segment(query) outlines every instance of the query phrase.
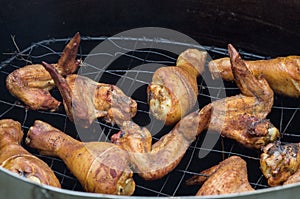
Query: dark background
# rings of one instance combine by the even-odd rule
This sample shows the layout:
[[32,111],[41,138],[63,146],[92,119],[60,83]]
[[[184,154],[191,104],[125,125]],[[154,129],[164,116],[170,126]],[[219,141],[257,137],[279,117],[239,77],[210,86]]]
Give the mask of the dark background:
[[212,45],[224,47],[230,42],[244,50],[264,55],[275,56],[293,54],[299,54],[300,1],[294,0],[285,1],[275,0],[258,1],[252,0],[208,0],[204,1],[196,0],[181,1],[167,0],[162,1],[120,0],[103,1],[99,0],[41,0],[15,1],[1,0],[0,15],[0,60],[8,59],[9,55],[3,54],[17,51],[10,36],[15,36],[16,43],[21,50],[29,46],[34,42],[51,38],[63,38],[70,37],[78,31],[85,36],[111,36],[122,31],[134,28],[151,26],[169,28],[183,33],[191,37],[203,45]]

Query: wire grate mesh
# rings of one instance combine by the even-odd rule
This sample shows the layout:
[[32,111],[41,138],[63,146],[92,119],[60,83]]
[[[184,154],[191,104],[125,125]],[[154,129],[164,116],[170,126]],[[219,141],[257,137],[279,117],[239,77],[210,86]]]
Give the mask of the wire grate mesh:
[[[181,196],[194,195],[200,186],[194,186],[188,187],[184,185],[185,180],[214,165],[226,158],[233,155],[241,156],[247,163],[250,184],[256,189],[263,189],[268,187],[266,182],[259,169],[259,151],[252,150],[244,148],[234,141],[220,137],[217,143],[212,149],[203,147],[201,144],[205,136],[216,136],[217,133],[211,133],[203,132],[198,136],[196,141],[190,146],[182,160],[175,170],[163,178],[152,182],[146,181],[135,174],[134,178],[137,185],[134,195],[139,196]],[[12,57],[1,63],[0,70],[0,90],[2,90],[0,97],[0,118],[11,118],[21,123],[25,134],[36,119],[43,120],[75,138],[80,139],[75,126],[68,119],[62,107],[58,112],[34,111],[28,109],[7,91],[5,84],[5,80],[7,75],[14,70],[28,64],[35,63],[39,63],[44,60],[51,63],[56,62],[61,54],[62,50],[70,38],[63,39],[53,39],[41,41],[33,44],[29,47],[20,52],[15,53]],[[119,51],[114,53],[123,55],[104,69],[98,66],[97,69],[101,74],[100,82],[115,84],[118,80],[120,85],[124,85],[125,93],[137,84],[145,85],[140,87],[131,95],[138,103],[138,111],[137,115],[133,120],[141,126],[146,126],[149,122],[149,115],[146,94],[146,86],[151,80],[143,78],[143,74],[147,76],[152,75],[153,70],[135,70],[134,67],[145,64],[175,65],[177,55],[170,53],[155,49],[129,50],[129,53],[123,53],[124,48],[117,43],[121,41],[127,38],[110,37],[109,40]],[[299,108],[300,106],[299,99],[294,99],[282,96],[275,95],[275,102],[272,111],[268,117],[276,127],[280,129],[282,142],[300,142],[300,125],[296,123],[300,118]],[[57,175],[64,189],[79,191],[83,191],[81,186],[65,165],[59,158],[42,156],[36,151],[23,144],[25,148],[45,161],[54,171]],[[199,78],[198,85],[200,91],[198,96],[200,108],[211,101],[220,98],[220,92],[225,92],[227,96],[238,94],[239,91],[233,82],[224,82],[225,87],[221,87],[217,85],[206,85],[203,79]],[[89,53],[94,47],[107,38],[105,37],[82,37],[79,54],[78,56],[83,60],[90,56],[115,56],[108,53],[93,54]],[[109,141],[109,137],[120,129],[116,126],[111,126],[100,119],[94,122],[101,126],[102,131],[97,133],[95,129],[88,129],[90,135],[85,139],[100,141]],[[198,46],[182,43],[173,43],[162,39],[160,42],[165,42],[169,45],[181,45],[187,48],[196,48],[205,49],[213,59],[227,56],[227,49],[210,46]],[[269,58],[241,51],[240,52],[243,58],[248,59],[265,59]],[[154,135],[153,140],[158,140],[161,136],[169,131],[172,127],[164,127],[161,131]],[[128,38],[132,42],[154,42],[149,41],[144,38]],[[51,92],[57,99],[62,100],[57,89],[53,89]],[[200,159],[198,154],[202,151],[210,152],[204,157]],[[92,76],[100,74],[87,74]],[[207,88],[212,92],[208,93]],[[127,78],[123,78],[125,73]]]

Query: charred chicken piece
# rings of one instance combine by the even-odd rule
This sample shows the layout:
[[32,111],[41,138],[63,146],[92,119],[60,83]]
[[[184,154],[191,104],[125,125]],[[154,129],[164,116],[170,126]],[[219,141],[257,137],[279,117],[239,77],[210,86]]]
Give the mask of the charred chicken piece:
[[189,113],[194,106],[197,100],[198,91],[197,82],[197,77],[203,72],[207,54],[206,52],[201,52],[195,49],[188,49],[179,55],[177,61],[176,66],[172,66],[162,67],[155,71],[153,75],[152,82],[147,88],[148,98],[150,108],[150,112],[158,119],[164,121],[166,125],[171,125],[175,123],[188,113]]
[[71,121],[76,121],[82,126],[86,128],[90,126],[93,121],[97,118],[104,117],[107,122],[115,123],[120,124],[124,121],[130,120],[131,118],[135,116],[137,109],[137,103],[132,99],[124,94],[117,86],[108,84],[99,83],[92,80],[86,77],[73,74],[68,76],[64,79],[52,65],[51,65],[44,62],[42,63],[45,68],[50,74],[59,90],[63,98],[63,101],[66,112]]
[[[286,95],[292,97],[300,97],[300,56],[288,56],[286,57],[278,57],[273,59],[265,60],[245,61],[246,64],[251,73],[257,77],[262,75],[268,82],[270,86],[274,91],[276,93]],[[211,73],[213,78],[221,78],[227,81],[231,81],[235,79],[234,78],[231,68],[230,58],[222,58],[220,59],[212,60],[209,64],[209,69]]]
[[[54,82],[49,74],[41,64],[34,64],[25,66],[14,71],[7,76],[6,83],[7,88],[11,94],[18,98],[26,105],[30,108],[34,110],[46,110],[55,111],[61,103],[54,98],[53,98],[49,92],[55,85]],[[77,69],[79,67],[80,61],[76,59],[78,48],[80,41],[80,36],[77,32],[74,36],[66,46],[57,64],[52,64],[63,76],[74,73]]]
[[60,188],[61,186],[57,178],[49,166],[44,162],[40,159],[33,155],[23,148],[20,144],[23,137],[23,132],[20,123],[16,121],[9,119],[2,119],[0,122],[0,166],[23,177],[24,177],[31,181],[39,184],[43,184],[52,186]]
[[236,76],[236,80],[243,94],[219,100],[211,103],[199,110],[189,114],[181,119],[171,131],[160,139],[159,141],[152,145],[151,133],[145,128],[141,128],[136,124],[130,121],[122,124],[120,132],[112,136],[112,140],[115,144],[119,145],[125,150],[129,152],[130,160],[134,167],[136,172],[146,180],[152,180],[160,178],[164,176],[176,167],[189,146],[202,131],[209,128],[220,132],[222,136],[234,139],[246,147],[258,149],[270,142],[272,142],[279,136],[279,132],[268,120],[264,119],[271,109],[273,102],[273,93],[264,79],[256,79],[248,70],[233,47],[229,45],[230,53],[232,57],[232,63],[233,70]]
[[174,169],[178,164],[184,155],[191,143],[195,140],[198,133],[205,129],[211,113],[210,110],[203,109],[203,110],[194,112],[186,116],[177,123],[173,130],[164,136],[152,146],[152,137],[150,132],[146,128],[142,128],[133,122],[131,121],[124,122],[119,133],[112,136],[111,140],[117,145],[121,146],[124,150],[129,152],[130,161],[136,173],[146,180],[155,180],[163,177]]
[[300,145],[299,143],[295,143],[283,145],[278,141],[277,142],[271,143],[264,147],[263,152],[261,155],[260,162],[261,171],[268,180],[268,184],[271,186],[275,186],[280,185],[284,183],[287,184],[295,182],[300,182],[296,180],[299,179],[299,172],[298,172],[300,164],[300,153],[299,149]]
[[247,168],[246,162],[241,158],[237,156],[233,156],[224,160],[218,164],[208,169],[201,172],[199,176],[197,175],[186,181],[186,185],[191,185],[202,184],[201,188],[198,191],[196,195],[198,196],[211,195],[218,195],[225,194],[238,193],[250,191],[254,191],[254,190],[249,183],[248,179]]
[[85,190],[89,192],[103,193],[106,194],[129,195],[133,194],[135,187],[135,183],[132,178],[133,174],[128,165],[128,157],[127,153],[115,144],[104,142],[88,142],[84,143],[74,139],[73,138],[44,122],[36,120],[32,128],[31,126],[27,135],[26,142],[29,146],[39,150],[41,154],[46,155],[57,156],[62,159],[70,170],[82,185]]
[[228,48],[230,56],[232,70],[234,75],[235,80],[242,93],[238,95],[218,100],[206,105],[214,110],[210,120],[209,129],[220,132],[222,136],[235,140],[247,147],[250,148],[260,149],[267,144],[276,140],[279,136],[279,132],[266,117],[271,110],[273,103],[273,92],[266,81],[266,80],[261,77],[256,77],[248,70],[246,65],[233,46],[229,44]]

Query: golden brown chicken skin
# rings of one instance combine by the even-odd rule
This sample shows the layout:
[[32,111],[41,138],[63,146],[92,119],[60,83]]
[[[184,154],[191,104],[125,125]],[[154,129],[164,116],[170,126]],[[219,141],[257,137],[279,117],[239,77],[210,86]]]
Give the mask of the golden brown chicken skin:
[[[33,64],[25,66],[14,71],[7,76],[6,83],[7,88],[11,94],[15,96],[21,100],[25,105],[34,110],[46,110],[55,111],[61,103],[53,97],[51,95],[49,92],[55,85],[54,81],[49,74],[41,64]],[[65,76],[66,75],[74,73],[79,67],[80,61],[76,59],[78,48],[80,41],[80,34],[78,33],[74,35],[74,36],[66,46],[57,64],[52,64],[59,72],[61,74]]]
[[[292,97],[300,97],[300,56],[288,56],[286,57],[278,57],[273,59],[265,60],[245,61],[248,68],[256,77],[263,76],[268,82],[270,86],[274,91],[276,93],[286,95]],[[209,69],[212,74],[212,78],[221,78],[227,81],[232,81],[234,78],[231,68],[230,59],[228,58],[221,58],[214,60],[210,61],[209,65]]]
[[130,160],[136,173],[146,180],[154,180],[162,178],[176,167],[184,155],[186,151],[192,142],[195,141],[197,134],[205,129],[211,113],[210,110],[203,109],[203,110],[194,112],[185,117],[167,134],[158,141],[152,145],[152,137],[150,132],[146,128],[142,128],[133,122],[131,121],[124,122],[119,133],[112,136],[112,141],[117,145],[121,146],[124,150],[129,152]]
[[189,114],[181,119],[172,130],[153,145],[151,143],[152,139],[151,134],[146,128],[142,128],[133,122],[124,122],[121,126],[121,131],[110,138],[114,143],[121,146],[125,150],[129,152],[130,159],[137,173],[145,179],[148,180],[158,179],[164,176],[176,167],[189,146],[202,131],[206,129],[211,129],[220,132],[222,136],[235,140],[245,146],[250,148],[259,149],[268,143],[274,141],[279,135],[279,131],[271,124],[269,120],[264,119],[269,112],[273,103],[273,92],[268,86],[266,82],[262,79],[257,80],[249,71],[233,47],[229,45],[230,53],[232,57],[232,65],[236,78],[237,84],[240,88],[243,94],[219,100],[206,105],[202,109]]
[[279,131],[266,117],[269,113],[273,105],[273,92],[264,78],[260,77],[255,77],[248,69],[246,65],[233,46],[229,44],[228,49],[230,56],[231,65],[235,80],[236,83],[242,93],[238,95],[218,100],[206,105],[214,110],[213,111],[208,128],[220,132],[222,136],[235,140],[248,148],[252,148],[259,149],[279,137]]
[[187,185],[191,185],[202,184],[201,188],[200,188],[195,196],[215,195],[227,194],[254,191],[254,190],[249,183],[248,179],[247,168],[246,162],[241,158],[237,156],[231,156],[218,164],[208,169],[201,172],[200,175],[195,176],[185,182]]
[[283,184],[283,185],[292,184],[300,182],[300,170],[298,167],[298,170],[286,180]]
[[176,66],[168,66],[157,69],[153,75],[151,84],[147,87],[148,100],[151,114],[158,119],[164,121],[166,125],[171,125],[177,122],[184,116],[190,112],[195,105],[197,101],[198,91],[197,80],[196,78],[203,72],[206,59],[207,53],[196,49],[187,49],[186,51],[182,52],[179,56],[177,60]]
[[124,121],[127,121],[134,117],[137,111],[137,103],[132,99],[124,94],[117,86],[108,84],[100,83],[94,81],[86,77],[73,74],[66,77],[66,79],[61,76],[55,68],[51,65],[43,61],[43,65],[52,77],[62,96],[65,109],[70,120],[78,122],[81,126],[85,127],[89,127],[93,121],[97,118],[104,117],[107,122],[120,124]]
[[127,151],[126,152],[116,145],[108,142],[88,142],[84,143],[74,139],[66,134],[44,122],[37,120],[29,130],[26,139],[26,144],[34,148],[39,150],[41,154],[46,155],[56,156],[62,159],[70,170],[79,181],[85,190],[89,192],[122,195],[132,195],[135,189],[135,183],[132,178],[133,173],[129,167]]
[[268,184],[271,186],[275,186],[280,185],[284,183],[287,184],[297,182],[297,180],[299,173],[298,171],[300,167],[300,155],[299,148],[300,144],[298,143],[285,144],[285,145],[281,144],[278,140],[278,142],[271,143],[264,147],[260,159],[260,166],[261,170],[264,175],[268,180]]
[[23,137],[23,132],[20,123],[16,121],[9,119],[2,119],[0,122],[0,166],[21,176],[26,178],[31,181],[39,184],[43,184],[52,186],[60,188],[61,186],[57,178],[49,166],[41,160],[35,156],[31,154],[20,145],[21,141]]

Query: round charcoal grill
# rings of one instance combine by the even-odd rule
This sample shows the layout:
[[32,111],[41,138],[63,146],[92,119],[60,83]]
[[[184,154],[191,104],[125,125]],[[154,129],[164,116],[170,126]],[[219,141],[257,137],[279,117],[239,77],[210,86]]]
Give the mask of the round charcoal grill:
[[[196,48],[207,51],[212,59],[228,56],[227,49],[213,46],[200,46],[161,39],[110,37],[82,37],[81,41],[78,57],[85,61],[91,58],[103,59],[117,55],[121,55],[112,62],[106,65],[93,65],[83,62],[82,67],[79,72],[93,78],[98,78],[99,82],[117,84],[127,94],[138,102],[138,112],[133,121],[150,129],[152,133],[154,142],[163,135],[169,132],[172,127],[161,127],[158,131],[154,127],[160,123],[151,117],[147,103],[146,86],[150,81],[155,67],[166,65],[175,65],[177,55],[160,49],[151,48],[139,49],[127,49],[125,54],[122,41],[132,42],[132,47],[140,42],[152,44],[157,43],[162,43],[175,48],[179,46],[183,49],[190,48]],[[271,192],[278,192],[279,188],[269,188],[259,168],[259,161],[260,151],[247,149],[232,140],[220,137],[217,132],[202,132],[195,142],[191,144],[179,165],[170,173],[162,179],[153,181],[146,181],[135,174],[136,189],[134,196],[172,197],[183,196],[194,196],[200,186],[185,186],[184,181],[230,156],[237,155],[243,158],[247,163],[250,184],[258,191],[254,193],[235,194],[227,197],[241,197],[245,196],[257,198],[266,196]],[[57,112],[35,111],[28,109],[17,99],[8,92],[5,85],[6,76],[14,70],[28,64],[44,61],[53,63],[58,60],[62,50],[70,38],[45,40],[34,44],[1,63],[0,70],[0,88],[3,92],[0,96],[0,118],[11,118],[21,123],[25,134],[36,119],[45,121],[71,136],[82,141],[109,141],[111,135],[119,131],[118,126],[112,126],[99,119],[89,129],[85,130],[76,128],[74,124],[69,121],[62,106]],[[38,186],[17,177],[17,183],[11,186],[26,186],[39,187],[28,192],[29,196],[41,196],[41,198],[78,198],[90,198],[117,197],[98,194],[85,193],[77,180],[66,167],[64,163],[58,158],[39,155],[37,151],[26,146],[23,141],[23,146],[32,153],[46,162],[54,171],[62,185],[63,190],[53,189],[52,187]],[[267,116],[280,131],[282,135],[281,142],[300,142],[300,126],[297,122],[300,118],[299,108],[300,104],[298,99],[275,95],[275,102],[271,113]],[[206,65],[206,70],[202,76],[198,78],[199,95],[197,108],[200,108],[214,100],[238,94],[239,90],[233,82],[224,82],[220,80],[212,80]],[[93,48],[103,41],[108,41],[118,51],[103,53],[90,53]],[[9,187],[15,178],[1,168],[0,176],[1,182],[6,182]],[[243,51],[239,48],[241,56],[245,59],[266,59],[271,58]],[[205,139],[216,140],[216,144],[211,147],[202,144]],[[55,88],[51,92],[57,99],[62,100],[59,91]],[[299,190],[296,185],[290,185],[280,191],[283,193],[289,189]],[[86,68],[97,69],[92,73],[83,73]],[[24,195],[28,194],[25,190]]]

